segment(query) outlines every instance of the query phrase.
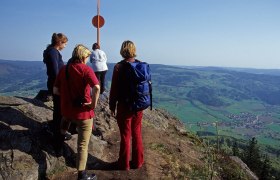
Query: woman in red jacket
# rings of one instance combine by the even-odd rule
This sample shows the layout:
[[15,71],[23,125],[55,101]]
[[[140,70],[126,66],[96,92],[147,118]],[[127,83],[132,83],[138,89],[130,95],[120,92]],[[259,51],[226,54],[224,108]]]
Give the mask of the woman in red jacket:
[[96,107],[99,96],[100,88],[99,83],[92,69],[88,66],[86,64],[88,61],[91,53],[89,49],[84,46],[80,44],[75,47],[72,54],[72,58],[68,62],[68,64],[61,69],[56,79],[54,87],[54,94],[60,95],[61,101],[61,111],[63,118],[61,126],[61,134],[65,133],[69,127],[71,121],[77,125],[78,134],[77,149],[77,161],[78,179],[88,179],[86,180],[96,179],[95,175],[88,176],[85,171],[86,167],[88,152],[88,146],[92,131],[94,112],[94,108]]
[[[115,65],[112,80],[110,93],[109,102],[111,113],[114,117],[116,115],[117,122],[119,127],[121,138],[120,146],[119,157],[117,164],[119,169],[123,170],[136,169],[142,167],[144,162],[143,153],[142,134],[141,130],[142,126],[142,122],[143,110],[139,111],[132,111],[130,100],[128,96],[130,94],[130,90],[128,81],[130,81],[129,77],[127,77],[126,72],[127,68],[124,68],[123,63],[119,63]],[[126,61],[131,63],[135,62],[136,52],[136,48],[133,42],[129,41],[124,41],[121,47],[120,53],[124,59]],[[132,136],[132,159],[130,163],[130,140]]]

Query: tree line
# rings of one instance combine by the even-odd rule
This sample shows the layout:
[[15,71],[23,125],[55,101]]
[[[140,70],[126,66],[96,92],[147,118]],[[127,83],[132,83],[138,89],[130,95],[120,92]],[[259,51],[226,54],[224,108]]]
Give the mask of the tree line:
[[250,169],[252,171],[258,176],[260,180],[265,180],[280,179],[280,172],[274,168],[272,166],[271,161],[268,155],[266,154],[262,154],[259,147],[257,139],[254,136],[253,138],[249,140],[247,146],[243,149],[240,148],[237,141],[235,140],[232,146],[232,155],[240,157],[247,165]]

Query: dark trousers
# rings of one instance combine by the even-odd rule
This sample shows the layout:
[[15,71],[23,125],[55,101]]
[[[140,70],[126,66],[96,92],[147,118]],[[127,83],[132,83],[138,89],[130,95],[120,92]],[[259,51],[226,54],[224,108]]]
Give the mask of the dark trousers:
[[56,79],[50,78],[48,78],[47,82],[47,86],[49,94],[52,95],[53,95],[53,88],[55,80]]
[[53,95],[53,120],[51,124],[51,128],[54,135],[54,143],[55,149],[59,149],[58,150],[62,147],[63,141],[60,131],[60,126],[62,117],[61,115],[60,100],[60,96],[56,95]]
[[98,80],[99,80],[101,90],[100,88],[100,94],[104,94],[103,93],[105,90],[105,76],[107,71],[98,71],[100,72],[95,72],[95,74]]
[[116,117],[120,132],[121,140],[120,145],[119,158],[118,160],[119,168],[123,170],[128,170],[131,168],[129,163],[130,159],[130,141],[132,138],[132,152],[131,165],[133,165],[133,168],[138,168],[142,166],[144,162],[144,158],[143,153],[144,153],[142,139],[142,121],[143,111],[133,112],[129,112],[124,106],[118,105],[117,110],[117,117]]
[[50,123],[50,127],[53,134],[53,144],[55,151],[59,151],[62,147],[64,139],[60,132],[60,126],[62,117],[61,113],[60,102],[60,96],[53,94],[53,88],[55,80],[56,79],[48,78],[47,83],[48,90],[49,94],[51,94],[53,98],[53,119]]

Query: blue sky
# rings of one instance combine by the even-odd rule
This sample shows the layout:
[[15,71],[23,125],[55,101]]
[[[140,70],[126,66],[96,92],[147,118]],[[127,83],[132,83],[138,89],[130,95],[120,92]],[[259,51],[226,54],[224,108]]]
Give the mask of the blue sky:
[[[110,62],[118,62],[121,58],[119,51],[121,44],[124,40],[133,40],[137,47],[138,58],[153,64],[160,64],[194,66],[214,66],[237,67],[270,68],[280,68],[280,0],[274,0],[147,0],[101,0],[100,14],[105,18],[105,25],[101,29],[101,47],[106,53]],[[53,32],[62,32],[68,36],[69,40],[67,47],[61,52],[64,60],[68,60],[75,45],[81,43],[89,47],[96,41],[96,30],[91,23],[91,18],[97,14],[97,0],[8,0],[1,1],[0,12],[0,59],[15,60],[42,60],[42,52],[50,41]]]

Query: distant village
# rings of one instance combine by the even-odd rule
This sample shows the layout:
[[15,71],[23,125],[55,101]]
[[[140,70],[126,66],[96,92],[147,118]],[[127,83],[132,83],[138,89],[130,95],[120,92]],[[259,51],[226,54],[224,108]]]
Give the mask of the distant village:
[[234,121],[224,124],[227,126],[229,126],[239,128],[248,128],[248,129],[252,128],[258,130],[262,129],[264,124],[266,124],[261,120],[260,116],[264,116],[267,117],[272,115],[268,113],[267,114],[259,115],[255,115],[251,113],[247,112],[243,112],[239,114],[230,114],[225,117],[229,117],[227,118],[231,119]]
[[[265,126],[272,123],[279,124],[280,124],[280,122],[273,122],[272,115],[271,113],[267,112],[260,115],[255,115],[251,113],[247,112],[243,112],[239,114],[238,115],[234,114],[227,115],[228,118],[234,120],[231,122],[221,123],[220,126],[229,126],[235,128],[241,128],[250,129],[255,131],[259,131],[264,130],[267,128]],[[269,138],[277,140],[280,140],[280,134],[279,132],[271,131],[267,131],[265,134],[266,137]]]
[[[197,122],[195,125],[203,129],[206,127],[212,126],[216,127],[220,129],[223,127],[230,127],[234,129],[246,129],[249,131],[244,132],[247,136],[251,136],[249,135],[250,133],[248,132],[256,132],[252,134],[254,134],[263,130],[267,130],[266,125],[271,124],[276,124],[280,125],[280,122],[274,122],[273,119],[272,114],[268,112],[258,115],[253,114],[249,112],[242,112],[239,114],[229,114],[225,116],[233,121],[213,122]],[[265,134],[266,137],[269,138],[276,140],[280,140],[280,132],[270,131],[266,131]],[[193,125],[195,124],[191,124],[189,125]]]

